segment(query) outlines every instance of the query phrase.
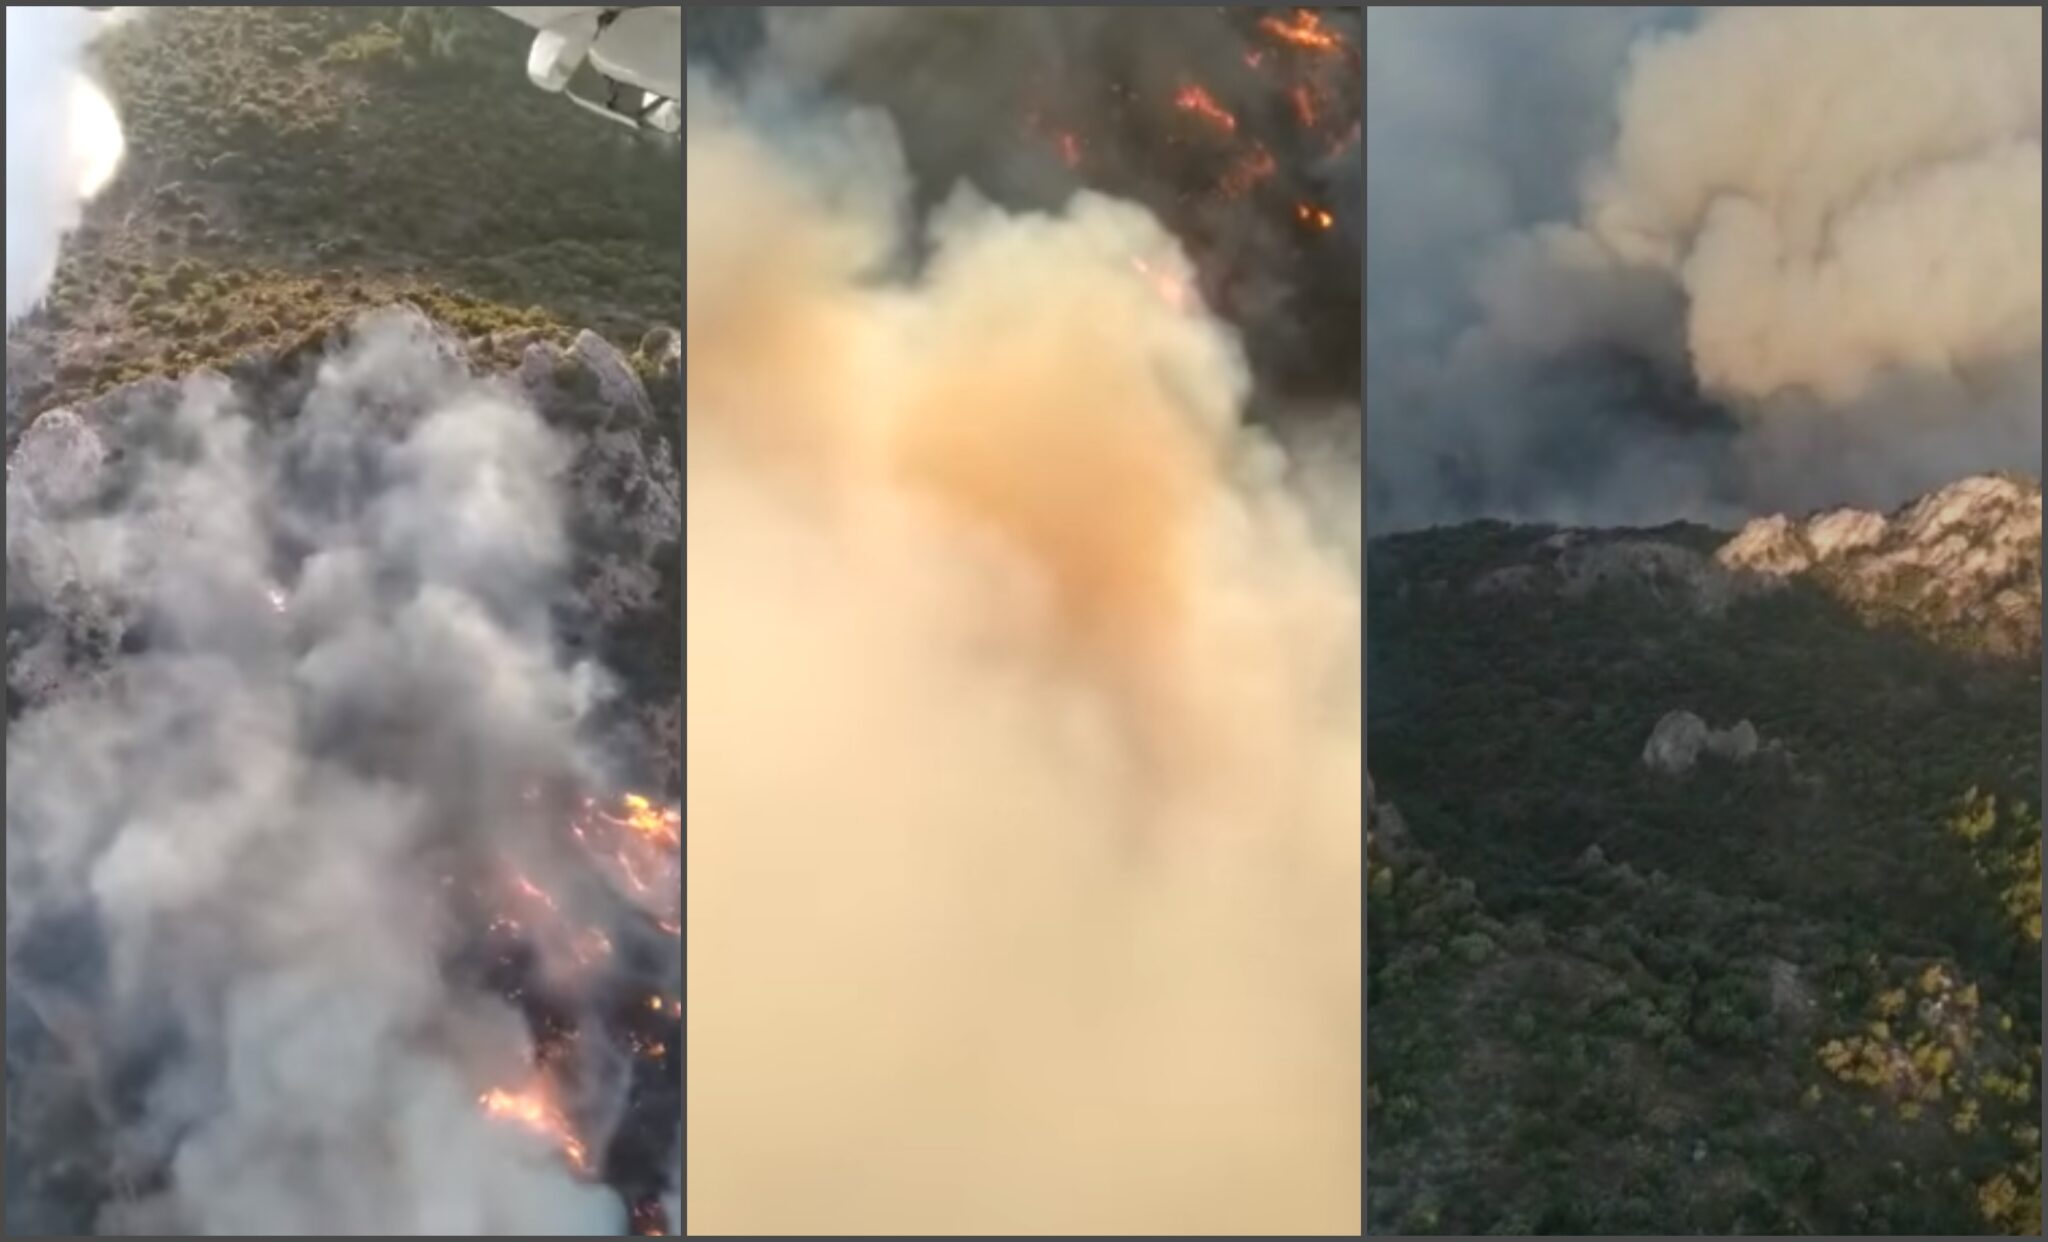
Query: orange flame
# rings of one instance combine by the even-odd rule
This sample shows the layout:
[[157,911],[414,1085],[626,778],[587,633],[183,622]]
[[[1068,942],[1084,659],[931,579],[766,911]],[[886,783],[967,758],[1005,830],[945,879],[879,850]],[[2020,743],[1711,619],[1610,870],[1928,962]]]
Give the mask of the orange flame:
[[640,795],[627,793],[622,800],[629,813],[626,819],[619,822],[656,844],[679,850],[681,842],[681,818],[679,808],[655,808],[648,799]]
[[1228,133],[1234,133],[1237,127],[1237,118],[1223,107],[1200,85],[1190,84],[1181,89],[1176,96],[1175,103],[1181,110],[1194,113]]
[[1269,16],[1261,19],[1259,26],[1272,36],[1295,46],[1321,52],[1335,51],[1343,46],[1341,37],[1323,27],[1320,16],[1312,11],[1297,9],[1291,20],[1277,16]]
[[671,934],[680,934],[679,922],[674,918],[680,907],[681,812],[679,807],[663,806],[638,793],[621,794],[615,806],[605,806],[592,796],[582,799],[581,809],[567,827],[596,869],[612,884],[613,888]]
[[578,1171],[587,1173],[591,1171],[587,1148],[575,1134],[565,1118],[540,1089],[514,1092],[494,1087],[479,1097],[479,1104],[491,1119],[518,1125],[553,1142]]
[[1296,205],[1297,218],[1303,222],[1311,225],[1319,230],[1326,230],[1334,224],[1334,217],[1329,211],[1304,203]]

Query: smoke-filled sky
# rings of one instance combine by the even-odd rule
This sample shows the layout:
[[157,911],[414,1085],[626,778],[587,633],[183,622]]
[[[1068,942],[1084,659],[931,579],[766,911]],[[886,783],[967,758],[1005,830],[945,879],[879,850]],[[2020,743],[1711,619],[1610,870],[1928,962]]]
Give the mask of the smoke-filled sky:
[[[398,313],[367,322],[349,349],[328,361],[292,417],[253,418],[218,376],[131,391],[92,421],[58,410],[30,427],[9,464],[6,550],[10,635],[15,708],[6,739],[10,1160],[82,1160],[126,1195],[90,1221],[91,1200],[36,1201],[23,1179],[10,1179],[9,1230],[39,1219],[116,1234],[604,1234],[624,1231],[624,1209],[612,1190],[573,1177],[555,1140],[479,1107],[486,1090],[528,1091],[538,1075],[525,1017],[465,960],[510,865],[574,909],[576,869],[549,846],[549,823],[528,789],[561,778],[605,788],[608,775],[579,744],[578,727],[605,692],[599,671],[562,656],[550,625],[567,557],[562,482],[568,449],[508,387],[475,382],[422,318]],[[624,1086],[598,1039],[581,1041],[583,1099],[556,1098],[598,1146]],[[647,988],[672,987],[678,952],[653,939]],[[637,923],[609,928],[623,960]]]
[[1887,506],[1969,471],[2040,468],[2041,16],[2039,8],[1759,7],[1721,10],[1402,8],[1367,11],[1367,266],[1368,518],[1375,531],[1486,514],[1571,521],[1640,522],[1847,503]]
[[1193,297],[1189,258],[1146,209],[1084,191],[1036,214],[996,206],[969,186],[945,186],[920,238],[912,174],[885,114],[791,95],[771,63],[738,88],[691,74],[687,134],[687,869],[689,1231],[702,1233],[999,1232],[1356,1233],[1361,1224],[1361,739],[1359,594],[1352,557],[1309,513],[1357,505],[1356,459],[1289,462],[1241,421],[1253,380],[1240,339]]

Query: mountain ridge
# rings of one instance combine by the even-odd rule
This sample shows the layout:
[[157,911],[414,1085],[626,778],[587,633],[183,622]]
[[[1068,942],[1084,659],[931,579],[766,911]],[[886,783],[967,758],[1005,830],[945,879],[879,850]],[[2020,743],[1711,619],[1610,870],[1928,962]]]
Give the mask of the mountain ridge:
[[[1757,520],[1732,533],[1693,525],[1597,530],[1476,523],[1374,539],[1368,555],[1370,1231],[1407,1232],[2033,1232],[2038,1228],[2039,882],[2039,642],[2039,483],[2016,476],[1969,476],[1884,516],[1849,510]],[[1735,728],[1700,731],[1681,762],[1645,762],[1685,716]]]

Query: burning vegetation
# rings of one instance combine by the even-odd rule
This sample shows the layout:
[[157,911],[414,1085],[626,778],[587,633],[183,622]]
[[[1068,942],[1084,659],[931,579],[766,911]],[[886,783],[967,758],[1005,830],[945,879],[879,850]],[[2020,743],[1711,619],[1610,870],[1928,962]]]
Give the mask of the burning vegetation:
[[143,384],[33,422],[8,460],[8,1233],[170,1236],[576,1236],[673,1231],[681,1115],[681,823],[663,722],[681,697],[655,661],[630,678],[619,648],[655,625],[651,600],[601,591],[680,536],[677,479],[649,442],[570,435],[602,398],[561,383],[585,363],[611,377],[610,426],[640,427],[658,406],[620,354],[590,336],[571,356],[534,343],[517,378],[478,376],[461,344],[415,310],[394,307],[327,345],[316,369],[252,360],[237,378]]
[[1082,187],[1141,203],[1157,214],[1189,252],[1196,269],[1189,293],[1242,331],[1259,381],[1258,418],[1302,404],[1355,403],[1359,395],[1362,65],[1356,9],[1113,8],[859,11],[711,8],[690,13],[685,36],[692,57],[740,75],[772,63],[781,76],[806,76],[823,92],[885,107],[902,135],[921,208],[930,209],[964,180],[1007,207],[1052,208]]
[[1211,57],[1213,67],[1185,70],[1171,88],[1150,86],[1148,68],[1077,82],[1069,75],[1042,84],[1025,113],[1026,140],[1052,152],[1080,183],[1144,202],[1161,215],[1195,254],[1201,299],[1246,329],[1268,382],[1289,393],[1343,394],[1356,373],[1335,360],[1356,357],[1358,329],[1356,264],[1331,251],[1339,190],[1318,170],[1357,157],[1361,123],[1360,54],[1349,37],[1313,8],[1265,16],[1226,10],[1232,35],[1243,43],[1237,57]]
[[1230,9],[691,10],[686,150],[689,393],[686,423],[689,911],[688,1232],[709,1235],[1356,1234],[1361,1218],[1358,595],[1351,545],[1320,520],[1355,496],[1356,459],[1245,422],[1320,393],[1340,408],[1358,360],[1355,119],[1355,18],[1288,11],[1283,29],[1337,40],[1278,38]]
[[[619,1189],[640,1232],[665,1233],[666,1220],[660,1197],[674,1177],[666,1167],[680,1104],[681,995],[646,984],[665,941],[679,953],[681,930],[681,811],[631,791],[612,799],[553,796],[530,784],[519,802],[563,825],[547,856],[530,866],[515,857],[500,860],[498,882],[471,891],[467,920],[484,929],[477,967],[485,983],[522,1011],[530,1031],[534,1055],[528,1079],[494,1086],[479,1095],[479,1108],[495,1121],[525,1130],[556,1150],[572,1173]],[[532,878],[541,873],[570,877],[550,888]],[[593,1152],[593,1134],[609,1132],[609,1145]],[[562,1103],[581,1099],[596,1102],[581,1110]],[[616,1116],[615,1100],[627,1100],[625,1116]]]

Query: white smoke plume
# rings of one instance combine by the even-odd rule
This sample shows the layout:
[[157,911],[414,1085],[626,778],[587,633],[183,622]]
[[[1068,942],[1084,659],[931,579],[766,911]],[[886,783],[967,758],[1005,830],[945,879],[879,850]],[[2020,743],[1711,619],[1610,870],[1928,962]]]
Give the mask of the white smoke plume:
[[[1886,507],[1967,471],[2039,468],[2041,297],[2041,17],[2038,8],[1825,8],[1776,5],[1657,16],[1619,10],[1373,11],[1368,17],[1369,216],[1368,373],[1375,529],[1479,514],[1625,522],[1843,502]],[[1600,389],[1618,356],[1696,387],[1720,412],[1708,420],[1671,395]],[[1529,67],[1507,77],[1485,72],[1511,43]]]
[[[11,462],[6,500],[9,614],[56,612],[72,619],[19,658],[7,750],[7,898],[10,1073],[30,1049],[13,1022],[26,1009],[94,1087],[89,1121],[25,1131],[27,1097],[64,1089],[47,1074],[26,1074],[10,1091],[10,1148],[86,1151],[119,1193],[94,1225],[102,1232],[156,1235],[597,1235],[623,1232],[625,1210],[611,1191],[572,1176],[550,1139],[484,1114],[480,1092],[531,1078],[533,1049],[521,1014],[456,966],[467,933],[450,895],[494,861],[513,857],[554,887],[542,828],[519,792],[533,780],[593,774],[578,756],[577,729],[602,687],[593,670],[558,657],[548,615],[564,564],[562,444],[509,388],[474,381],[420,317],[397,313],[367,322],[282,423],[260,423],[217,376],[128,394],[109,430],[60,410],[32,425]],[[10,1217],[28,1188],[10,1177]]]
[[91,38],[106,22],[78,6],[8,6],[6,13],[6,214],[7,242],[6,319],[9,324],[38,304],[55,272],[61,240],[79,221],[81,208],[113,178],[126,148],[113,103],[83,68]]
[[913,239],[910,182],[890,125],[880,113],[799,107],[766,86],[739,96],[692,76],[687,97],[687,1129],[689,1233],[1357,1233],[1361,1223],[1361,735],[1359,582],[1344,551],[1320,538],[1280,451],[1240,423],[1250,381],[1239,341],[1189,294],[1191,266],[1145,210],[1083,191],[1049,213],[1011,213],[960,187]]

